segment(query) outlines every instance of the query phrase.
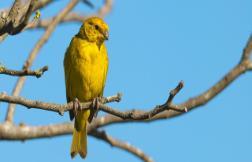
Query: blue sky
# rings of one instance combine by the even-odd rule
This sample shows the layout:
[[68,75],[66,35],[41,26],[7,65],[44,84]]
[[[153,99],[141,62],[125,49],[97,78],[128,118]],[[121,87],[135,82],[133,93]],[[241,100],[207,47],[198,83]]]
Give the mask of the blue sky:
[[[206,1],[198,0],[172,0],[162,1],[130,0],[124,1],[116,0],[113,11],[105,19],[110,27],[110,39],[107,43],[110,61],[110,67],[104,96],[112,95],[120,91],[124,94],[122,102],[114,105],[122,110],[137,108],[146,109],[165,102],[170,89],[174,88],[181,79],[185,82],[185,87],[175,99],[175,103],[179,103],[204,91],[216,82],[234,66],[240,59],[243,48],[252,30],[251,14],[252,16],[252,0],[211,0]],[[245,162],[252,161],[251,151],[252,147],[251,89],[252,73],[246,73],[238,79],[208,104],[185,115],[176,118],[149,123],[131,123],[120,125],[114,125],[104,128],[109,134],[119,139],[125,140],[140,148],[158,162],[174,161],[179,162],[198,162],[227,161],[232,162],[241,161]],[[26,98],[58,103],[65,103],[65,93],[63,67],[63,61],[64,53],[73,35],[78,32],[80,24],[59,25],[48,42],[42,49],[32,68],[33,69],[48,65],[50,70],[41,78],[28,78],[21,95]],[[6,162],[23,161],[35,161],[39,162],[50,161],[71,161],[69,153],[71,140],[71,136],[63,136],[61,137],[20,142],[14,142],[0,141],[1,160]],[[27,31],[15,36],[9,36],[0,46],[0,62],[7,67],[14,69],[20,69],[29,52],[43,32],[44,31]],[[87,162],[96,161],[108,161],[135,162],[140,160],[125,152],[111,147],[105,143],[89,137]],[[69,119],[67,113],[62,117],[55,113],[32,109],[28,110],[18,105],[15,117],[15,123],[23,122],[29,124],[37,125],[63,122]],[[41,10],[41,18],[45,18],[58,12],[68,1],[58,0],[46,10]],[[10,94],[16,78],[5,76],[0,76],[0,92],[5,91]],[[0,119],[4,119],[7,105],[1,102]],[[92,12],[92,10],[81,4],[74,9],[83,12]],[[9,6],[12,1],[8,0],[0,4],[1,9]],[[96,0],[96,8],[101,5],[103,1]],[[82,161],[79,157],[73,161]]]

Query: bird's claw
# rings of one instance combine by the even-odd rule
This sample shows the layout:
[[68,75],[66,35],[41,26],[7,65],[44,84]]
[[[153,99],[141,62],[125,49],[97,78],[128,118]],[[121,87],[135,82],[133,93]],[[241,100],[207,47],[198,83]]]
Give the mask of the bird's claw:
[[75,98],[73,102],[73,110],[75,117],[76,117],[78,113],[81,109],[81,106],[79,101],[78,98]]
[[91,107],[92,107],[90,110],[90,115],[88,119],[88,120],[90,124],[92,120],[95,116],[96,119],[98,113],[100,101],[102,99],[99,97],[97,97],[93,99]]

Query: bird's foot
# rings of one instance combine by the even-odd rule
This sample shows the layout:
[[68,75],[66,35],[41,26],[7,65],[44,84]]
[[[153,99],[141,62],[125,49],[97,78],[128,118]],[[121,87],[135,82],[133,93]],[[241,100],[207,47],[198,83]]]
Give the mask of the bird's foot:
[[101,97],[97,97],[93,99],[90,111],[90,115],[88,119],[88,120],[90,124],[92,120],[95,116],[96,118],[99,110],[99,106],[101,99]]
[[81,110],[81,106],[79,101],[78,98],[75,98],[73,101],[73,108],[74,116],[76,117],[79,111]]

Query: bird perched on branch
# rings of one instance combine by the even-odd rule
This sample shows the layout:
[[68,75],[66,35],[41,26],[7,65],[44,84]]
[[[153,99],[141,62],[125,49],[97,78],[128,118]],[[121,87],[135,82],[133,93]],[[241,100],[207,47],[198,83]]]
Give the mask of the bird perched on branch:
[[84,102],[93,101],[93,103],[99,103],[96,102],[98,97],[102,97],[106,79],[108,67],[108,59],[106,47],[104,43],[105,40],[108,40],[108,33],[109,29],[107,24],[100,18],[96,17],[92,17],[85,20],[78,33],[73,37],[69,46],[66,51],[64,61],[65,81],[67,102],[73,101],[74,105],[74,109],[70,111],[70,118],[72,121],[75,117],[73,136],[71,148],[71,155],[72,159],[78,152],[82,158],[85,158],[87,154],[87,125],[92,119],[94,114],[92,109],[81,110],[79,102]]

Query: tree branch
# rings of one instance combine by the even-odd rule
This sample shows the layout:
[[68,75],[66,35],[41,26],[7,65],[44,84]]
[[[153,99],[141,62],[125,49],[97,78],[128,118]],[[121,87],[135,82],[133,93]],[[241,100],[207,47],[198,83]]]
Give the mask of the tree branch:
[[36,0],[29,0],[29,3],[25,3],[27,4],[25,5],[20,1],[22,0],[15,0],[9,12],[8,17],[5,13],[6,16],[4,16],[0,17],[0,36],[4,35],[6,33],[13,35],[17,34],[22,31],[27,24],[32,13],[35,5]]
[[[4,93],[0,93],[0,101],[10,103],[19,104],[24,106],[28,108],[36,108],[38,109],[50,111],[57,112],[61,115],[65,114],[63,113],[65,112],[73,109],[74,106],[72,101],[67,104],[61,104],[49,103],[38,101],[29,100],[21,97],[15,96],[8,96],[8,95]],[[108,97],[103,99],[102,100],[99,106],[100,110],[111,113],[112,114],[116,112],[116,114],[124,113],[125,112],[120,112],[116,110],[110,110],[113,109],[103,104],[105,104],[111,102],[118,102],[121,100],[121,96],[120,94],[116,94],[118,95]],[[92,102],[87,102],[85,103],[80,103],[81,108],[82,110],[86,109],[90,109]]]
[[128,143],[126,143],[117,139],[116,139],[111,136],[107,135],[105,131],[93,130],[95,131],[90,132],[89,134],[94,137],[96,138],[104,141],[111,145],[112,147],[116,147],[126,151],[134,155],[145,162],[152,162],[154,161],[141,150]]
[[[32,64],[36,57],[38,53],[41,48],[47,41],[51,35],[57,25],[73,8],[78,2],[78,0],[71,0],[65,8],[61,11],[59,13],[53,20],[50,25],[50,26],[47,27],[46,30],[42,36],[38,41],[32,50],[27,59],[27,60],[24,65],[23,70],[28,70]],[[23,86],[25,81],[25,77],[20,77],[16,83],[15,87],[13,90],[12,95],[14,96],[18,96]],[[6,117],[6,121],[11,122],[13,121],[13,117],[15,109],[15,104],[9,104],[7,113]]]
[[251,34],[248,40],[245,48],[244,48],[242,56],[241,61],[245,61],[251,59],[250,56],[251,56],[252,48],[252,34]]
[[4,74],[14,76],[37,76],[35,77],[40,78],[42,76],[44,72],[48,70],[48,66],[45,66],[39,69],[34,71],[28,70],[24,70],[20,71],[8,69],[3,66],[0,66],[0,74]]
[[[0,139],[3,140],[11,140],[24,141],[28,139],[35,139],[48,137],[59,136],[67,134],[71,134],[73,130],[73,124],[71,123],[54,124],[45,126],[29,126],[23,123],[19,124],[18,126],[14,125],[11,123],[3,123],[1,124],[0,125]],[[152,162],[152,159],[146,155],[139,149],[131,145],[115,139],[110,136],[106,135],[105,132],[98,131],[89,129],[88,132],[90,135],[107,142],[112,146],[122,149],[131,153],[144,161],[148,162]]]
[[9,140],[13,141],[14,140],[18,141],[22,140],[21,141],[29,139],[33,139],[49,137],[58,136],[67,134],[71,134],[73,130],[73,124],[69,122],[68,123],[56,124],[49,125],[43,126],[30,126],[23,124],[23,123],[17,126],[12,123],[8,122],[4,122],[6,123],[0,123],[0,139],[3,140]]
[[[133,109],[129,111],[123,112],[108,106],[104,104],[111,99],[118,101],[119,101],[121,97],[118,93],[117,96],[113,97],[106,98],[98,102],[103,102],[99,104],[98,105],[98,109],[100,110],[116,116],[119,117],[124,120],[144,120],[149,119],[162,112],[168,110],[173,110],[181,112],[186,112],[186,110],[182,108],[179,109],[177,106],[172,104],[172,98],[181,90],[183,86],[183,82],[180,82],[177,87],[173,90],[172,90],[168,99],[166,103],[162,105],[154,107],[150,111],[144,112],[140,112]],[[26,99],[21,97],[13,96],[9,96],[1,92],[0,97],[0,101],[5,102],[19,104],[27,107],[28,108],[35,108],[50,111],[59,112],[57,113],[62,114],[66,111],[72,110],[74,106],[73,102],[63,105],[38,101],[34,101]],[[81,103],[80,105],[82,110],[86,109],[90,109],[92,102],[88,102],[86,103]],[[172,93],[175,92],[176,90],[176,93]]]
[[[129,152],[140,158],[144,161],[148,162],[153,161],[140,150],[133,146],[108,136],[104,131],[97,131],[98,128],[112,124],[131,122],[149,122],[157,120],[169,118],[184,114],[189,111],[206,104],[219,94],[236,79],[245,72],[252,70],[251,51],[252,53],[252,35],[251,35],[244,49],[240,62],[232,69],[219,81],[207,90],[199,95],[189,99],[179,104],[174,105],[172,102],[177,93],[183,88],[183,82],[180,82],[176,88],[171,91],[167,101],[163,104],[150,109],[149,111],[143,111],[136,109],[132,109],[123,113],[118,109],[107,106],[106,103],[117,101],[118,103],[122,96],[118,94],[110,97],[104,98],[100,101],[99,110],[106,112],[108,115],[97,118],[88,126],[88,131],[90,135],[109,143],[113,146],[120,148]],[[7,69],[4,67],[0,67],[0,74],[4,74],[18,76],[25,76],[30,75],[39,77],[47,70],[46,66],[36,71],[29,70],[39,51],[44,44],[49,38],[58,23],[71,22],[82,22],[86,17],[85,15],[79,14],[73,12],[69,13],[78,2],[78,0],[73,0],[56,16],[50,19],[42,20],[35,24],[34,22],[28,23],[32,12],[53,2],[52,0],[43,0],[39,1],[31,0],[24,5],[21,4],[21,0],[15,0],[10,10],[0,14],[0,39],[5,38],[8,34],[15,35],[28,28],[45,28],[46,30],[44,34],[37,43],[31,52],[22,70],[20,71]],[[13,91],[12,96],[9,96],[3,93],[0,93],[0,101],[11,103],[8,110],[5,123],[0,124],[0,140],[21,140],[59,136],[72,133],[73,127],[73,123],[66,123],[41,126],[30,126],[23,124],[17,126],[12,123],[15,106],[14,104],[19,104],[30,108],[34,108],[57,112],[62,115],[66,111],[73,109],[73,103],[63,104],[65,105],[29,100],[18,96],[25,82],[25,77],[20,77]],[[103,17],[112,10],[112,0],[105,0],[104,5],[97,11],[96,16]],[[81,109],[89,109],[92,103],[88,102],[86,103],[81,103]],[[90,2],[85,0],[85,4]]]
[[[101,17],[105,17],[107,14],[111,12],[113,4],[113,1],[111,0],[105,0],[104,3],[104,4],[97,12],[90,15],[87,15],[79,13],[71,12],[63,18],[60,22],[61,23],[75,22],[79,22],[82,23],[86,18],[91,16],[94,15]],[[32,23],[32,22],[27,25],[27,29],[44,28],[48,27],[51,23],[53,19],[54,18],[50,18],[42,20],[41,20],[37,23]]]
[[[61,12],[50,21],[50,26],[49,23],[44,34],[41,38],[37,43],[29,55],[29,56],[23,68],[24,69],[26,70],[29,69],[29,68],[36,57],[38,53],[38,52],[43,45],[49,38],[54,29],[58,23],[60,23],[63,18],[68,14],[73,7],[74,6],[78,3],[78,0],[72,0],[68,5],[68,6],[64,8]],[[25,77],[20,77],[17,82],[13,90],[12,95],[14,96],[18,96],[23,86],[25,81]],[[15,109],[15,104],[9,104],[7,113],[6,117],[6,121],[12,122],[13,120],[13,116]],[[103,16],[109,12],[109,9],[111,9],[110,5],[112,5],[112,0],[106,0],[105,3],[104,7],[106,12],[102,12]]]
[[34,7],[33,11],[37,11],[36,10],[44,8],[46,6],[47,6],[53,2],[56,2],[52,0],[40,0],[38,1],[37,1]]
[[98,10],[97,15],[100,17],[104,18],[107,14],[111,12],[113,5],[113,0],[105,0],[104,3],[104,5]]
[[[73,12],[70,13],[63,18],[60,22],[60,23],[75,22],[81,22],[83,21],[88,17],[86,16],[85,15]],[[42,28],[46,28],[50,25],[53,20],[53,18],[47,18],[49,19],[39,20],[38,23],[34,23],[32,22],[27,25],[27,29],[33,29]]]
[[[15,140],[28,139],[49,137],[53,137],[57,136],[71,133],[73,127],[72,123],[61,123],[63,124],[58,124],[46,126],[37,126],[25,128],[15,126],[11,125],[11,128],[7,129],[5,125],[0,125],[0,139],[5,140]],[[219,81],[205,92],[198,96],[192,98],[182,103],[177,105],[178,108],[185,107],[190,110],[194,109],[207,103],[212,99],[232,82],[245,72],[252,70],[251,60],[242,58],[242,59],[238,65],[236,66]],[[137,120],[123,119],[119,117],[112,115],[108,115],[96,118],[92,122],[88,127],[89,132],[94,130],[98,128],[113,124],[119,123],[136,122],[149,122],[173,117],[184,114],[184,113],[178,111],[168,110],[170,111],[165,111],[158,114],[146,120]],[[251,48],[250,46],[252,39],[249,39],[247,46],[243,49],[249,53],[249,58],[251,54],[251,50],[246,50]],[[143,111],[137,110],[134,112],[141,113],[147,113]],[[2,93],[0,96],[1,100],[4,100]],[[12,99],[14,97],[10,96]],[[66,106],[70,109],[72,108]]]
[[[177,105],[178,108],[184,108],[188,111],[192,110],[201,106],[205,105],[220,93],[227,87],[236,79],[244,73],[252,70],[252,63],[251,59],[252,51],[251,45],[252,46],[252,39],[251,35],[250,37],[243,51],[243,52],[242,56],[247,55],[246,57],[242,57],[241,61],[233,68],[219,81],[217,83],[201,94],[197,96],[191,98],[182,103]],[[112,115],[107,115],[98,119],[97,119],[90,125],[91,129],[94,129],[112,124],[129,122],[133,122],[129,120],[123,120],[119,118]],[[185,114],[185,113],[177,111],[166,111],[161,113],[160,113],[148,120],[144,120],[144,122],[149,122],[157,120],[170,118]],[[140,114],[142,111],[138,110]]]

